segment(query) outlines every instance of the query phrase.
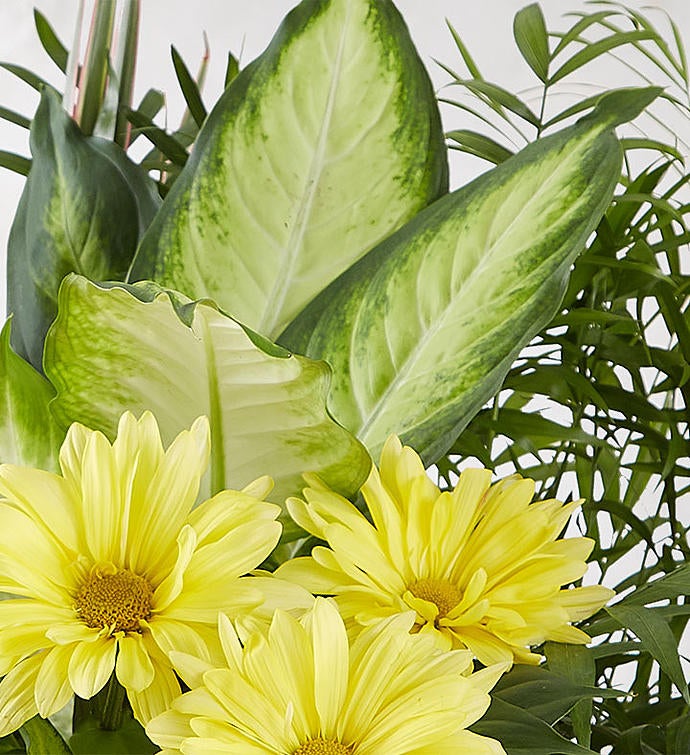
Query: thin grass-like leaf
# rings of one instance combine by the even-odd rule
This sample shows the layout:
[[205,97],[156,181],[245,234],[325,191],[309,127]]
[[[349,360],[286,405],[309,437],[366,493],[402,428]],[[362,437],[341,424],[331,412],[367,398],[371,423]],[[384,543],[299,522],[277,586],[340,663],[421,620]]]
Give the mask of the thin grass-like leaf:
[[31,121],[30,119],[16,112],[0,106],[0,118],[20,126],[27,129],[30,127]]
[[206,118],[207,112],[202,100],[199,89],[183,60],[174,46],[171,46],[171,53],[174,69],[186,103],[189,110],[198,128],[200,128]]
[[28,175],[31,165],[31,159],[4,150],[0,150],[0,166],[24,176]]
[[494,140],[477,132],[465,129],[450,131],[446,137],[455,143],[448,146],[453,149],[457,149],[484,159],[494,164],[499,164],[513,155],[511,151]]
[[478,80],[483,80],[483,77],[480,72],[478,67],[458,33],[450,22],[446,18],[446,23],[456,46],[472,78]]
[[50,86],[47,81],[32,72],[24,67],[15,64],[4,62],[0,62],[0,68],[6,70],[19,78],[37,91],[41,91],[45,87]]
[[228,54],[225,74],[224,79],[224,88],[227,88],[237,76],[239,73],[239,63],[237,58],[229,50]]
[[143,114],[130,108],[125,108],[125,112],[132,125],[136,127],[138,133],[143,135],[169,159],[174,163],[180,166],[185,164],[189,156],[184,147],[169,134],[159,127]]
[[590,43],[583,49],[576,53],[557,70],[550,78],[550,84],[555,83],[605,53],[620,46],[628,44],[636,40],[652,39],[654,35],[648,31],[633,31],[617,33],[606,38]]
[[64,74],[67,67],[68,55],[68,51],[57,36],[53,28],[44,15],[36,8],[34,8],[34,20],[37,33],[42,46],[51,59]]
[[500,86],[478,79],[462,79],[453,83],[462,86],[480,96],[485,102],[498,111],[505,108],[529,123],[535,127],[539,127],[539,120],[536,114],[518,97]]

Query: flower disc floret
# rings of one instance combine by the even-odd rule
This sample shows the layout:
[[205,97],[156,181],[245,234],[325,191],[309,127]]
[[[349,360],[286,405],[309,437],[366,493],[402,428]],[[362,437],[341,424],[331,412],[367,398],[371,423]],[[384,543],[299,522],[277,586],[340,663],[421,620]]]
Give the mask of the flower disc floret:
[[602,586],[567,587],[583,577],[594,541],[583,537],[559,539],[560,534],[581,501],[564,504],[556,500],[533,501],[534,482],[516,475],[492,484],[490,470],[470,468],[462,472],[454,490],[441,491],[428,476],[418,455],[393,435],[384,446],[379,469],[374,468],[361,490],[371,518],[309,474],[303,499],[288,499],[288,510],[297,524],[329,545],[314,547],[311,556],[288,561],[275,573],[320,595],[333,596],[353,632],[383,618],[414,610],[416,615],[412,631],[428,633],[442,649],[467,648],[484,664],[506,661],[538,663],[541,657],[529,649],[544,642],[586,643],[591,638],[571,623],[590,616],[610,599],[614,592]]
[[294,751],[293,755],[352,755],[353,751],[353,747],[344,745],[334,740],[326,740],[322,738],[312,739],[301,745]]
[[75,599],[75,608],[78,616],[89,628],[108,629],[112,632],[140,631],[141,626],[140,622],[151,617],[153,594],[153,589],[146,579],[126,569],[117,569],[112,564],[109,569],[95,567],[78,590]]

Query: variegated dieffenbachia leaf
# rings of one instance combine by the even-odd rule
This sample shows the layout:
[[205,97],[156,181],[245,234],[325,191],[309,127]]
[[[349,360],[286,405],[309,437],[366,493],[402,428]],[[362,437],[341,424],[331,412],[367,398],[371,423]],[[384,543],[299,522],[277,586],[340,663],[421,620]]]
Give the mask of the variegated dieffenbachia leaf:
[[443,454],[472,417],[496,391],[520,350],[558,311],[571,265],[610,203],[621,168],[622,154],[612,126],[635,116],[659,93],[659,89],[620,90],[607,95],[593,113],[574,126],[534,143],[463,188],[438,200],[361,260],[318,296],[277,340],[288,348],[329,362],[335,372],[328,405],[334,417],[361,439],[375,458],[389,433],[401,434],[430,464]]
[[160,204],[153,182],[126,155],[121,148],[108,140],[85,136],[64,110],[56,91],[46,87],[31,126],[30,142],[33,161],[11,230],[8,245],[7,283],[8,312],[13,315],[12,343],[19,353],[40,370],[44,336],[57,311],[57,292],[62,278],[72,270],[96,279],[124,279],[141,236]]
[[209,300],[193,301],[151,283],[99,285],[77,275],[68,275],[59,292],[59,313],[46,339],[45,372],[58,391],[52,410],[63,426],[75,420],[114,436],[120,414],[126,410],[139,413],[148,408],[155,414],[165,443],[203,414],[210,419],[212,449],[210,479],[211,493],[226,488],[240,488],[261,475],[272,475],[276,484],[271,499],[280,503],[302,489],[301,473],[313,471],[346,496],[355,493],[370,469],[370,459],[361,444],[328,416],[325,406],[331,371],[325,363],[290,354],[226,316]]
[[29,364],[15,353],[10,346],[10,335],[12,320],[8,320],[0,333],[0,463],[9,463],[52,471],[56,470],[58,449],[63,435],[49,409],[49,404],[56,392],[48,381]]
[[447,190],[447,165],[440,120],[432,87],[400,15],[390,0],[305,0],[287,16],[268,49],[234,79],[204,124],[187,163],[142,242],[128,280],[153,279],[196,298],[211,296],[224,310],[267,337],[274,338],[316,294],[366,252]]

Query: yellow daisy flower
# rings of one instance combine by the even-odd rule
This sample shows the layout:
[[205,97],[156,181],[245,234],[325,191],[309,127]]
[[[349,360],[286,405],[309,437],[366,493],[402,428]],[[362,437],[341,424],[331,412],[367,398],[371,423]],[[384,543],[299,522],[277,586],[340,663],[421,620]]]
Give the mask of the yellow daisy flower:
[[267,632],[255,632],[241,639],[226,616],[220,616],[219,631],[225,655],[224,667],[215,667],[191,656],[172,653],[176,665],[191,690],[174,701],[170,710],[152,720],[145,731],[167,754],[206,755],[213,753],[241,753],[245,755],[438,755],[443,752],[467,755],[499,755],[505,751],[497,741],[466,731],[489,708],[489,691],[508,665],[503,663],[470,675],[472,660],[468,651],[441,652],[428,637],[410,634],[414,614],[394,616],[366,629],[350,644],[342,619],[332,601],[320,597],[300,621],[278,610]]
[[0,737],[10,733],[36,714],[47,717],[63,707],[74,693],[87,700],[97,693],[113,674],[126,689],[136,717],[144,723],[167,707],[181,690],[168,658],[169,650],[184,649],[209,659],[221,656],[216,627],[219,610],[235,618],[261,607],[272,614],[273,606],[309,608],[314,599],[303,590],[267,577],[242,577],[265,559],[280,539],[279,507],[260,500],[273,485],[268,477],[255,481],[242,492],[224,491],[193,509],[209,456],[209,430],[206,418],[200,418],[164,451],[155,418],[147,412],[138,420],[128,412],[121,417],[116,440],[111,445],[103,434],[73,423],[60,450],[61,475],[12,465],[0,465],[0,590],[17,597],[0,601],[0,694]]
[[315,547],[310,557],[294,559],[281,566],[276,575],[295,582],[319,595],[332,595],[352,629],[413,608],[416,614],[415,630],[431,634],[442,648],[469,648],[483,664],[507,661],[538,663],[541,657],[528,649],[547,640],[571,643],[587,643],[590,637],[568,623],[588,617],[606,603],[614,592],[601,586],[560,589],[583,576],[594,542],[584,537],[556,540],[581,500],[566,505],[556,500],[532,502],[534,481],[515,476],[491,485],[491,471],[471,468],[463,472],[454,490],[442,492],[429,478],[418,455],[410,447],[403,447],[397,437],[390,437],[383,448],[379,473],[374,467],[362,490],[373,525],[355,506],[326,487],[316,476],[307,476],[306,501],[294,498],[287,501],[290,514],[301,527],[329,543],[330,547]]

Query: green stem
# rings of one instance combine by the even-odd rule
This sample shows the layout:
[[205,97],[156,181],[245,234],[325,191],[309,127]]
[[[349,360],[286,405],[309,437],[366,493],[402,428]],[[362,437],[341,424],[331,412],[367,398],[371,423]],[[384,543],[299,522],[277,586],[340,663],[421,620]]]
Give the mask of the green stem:
[[86,53],[86,59],[83,66],[79,83],[79,98],[77,109],[76,119],[84,135],[92,135],[102,103],[108,71],[110,50],[115,12],[115,0],[97,0],[95,5],[90,36]]
[[125,697],[125,690],[117,680],[115,672],[113,672],[106,686],[101,703],[100,711],[101,727],[106,730],[111,731],[117,730],[121,727],[124,709]]

